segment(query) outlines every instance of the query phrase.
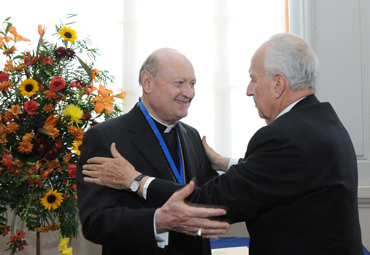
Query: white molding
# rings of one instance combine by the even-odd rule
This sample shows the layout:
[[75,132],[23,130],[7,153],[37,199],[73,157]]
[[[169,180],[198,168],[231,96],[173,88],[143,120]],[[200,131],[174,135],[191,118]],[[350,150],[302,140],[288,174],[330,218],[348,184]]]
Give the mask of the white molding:
[[358,189],[358,207],[361,208],[370,208],[370,186],[359,186]]
[[358,155],[358,161],[367,160],[367,169],[370,165],[369,158],[370,158],[369,151],[370,138],[369,137],[369,124],[370,120],[369,115],[369,106],[370,90],[368,89],[368,85],[370,81],[368,71],[370,69],[369,62],[370,57],[368,43],[369,43],[368,36],[368,27],[369,29],[367,14],[368,9],[370,6],[367,6],[367,0],[359,0],[359,4],[360,10],[359,9],[360,19],[360,25],[361,59],[361,77],[362,83],[361,83],[363,91],[363,124],[362,122],[363,128],[363,155]]
[[315,49],[315,35],[314,28],[315,30],[314,15],[314,0],[289,0],[289,5],[290,27],[290,32],[299,36],[303,38]]

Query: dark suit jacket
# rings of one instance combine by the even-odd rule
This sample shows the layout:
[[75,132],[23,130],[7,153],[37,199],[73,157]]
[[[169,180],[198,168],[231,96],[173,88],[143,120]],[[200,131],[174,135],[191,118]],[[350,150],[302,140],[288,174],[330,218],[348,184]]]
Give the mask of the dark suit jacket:
[[[159,254],[164,252],[158,248],[154,237],[153,220],[156,207],[147,207],[144,200],[129,192],[112,189],[107,187],[84,182],[82,174],[82,165],[86,164],[87,159],[96,156],[111,157],[110,148],[111,143],[115,142],[117,150],[137,169],[144,174],[167,180],[174,181],[170,168],[157,140],[139,107],[136,105],[130,112],[112,120],[108,120],[92,128],[86,132],[81,148],[81,155],[77,168],[77,180],[78,202],[82,231],[86,239],[103,246],[103,254]],[[188,183],[194,177],[201,186],[207,180],[217,175],[210,167],[210,163],[206,155],[198,132],[193,128],[179,121],[178,128],[184,156],[185,166],[185,175]],[[177,233],[170,232],[169,239],[169,246],[165,254],[210,254],[209,240],[189,236]]]
[[[347,132],[329,103],[320,103],[313,94],[298,102],[290,111],[256,132],[250,141],[244,158],[238,164],[231,167],[225,174],[214,179],[195,192],[190,200],[197,203],[226,206],[228,210],[227,217],[234,222],[245,221],[250,235],[250,255],[291,255],[295,254],[320,255],[354,255],[363,254],[362,249],[357,200],[357,163],[353,145]],[[154,205],[153,199],[165,188],[168,196],[176,187],[171,188],[159,180],[154,180],[148,190],[148,203]]]

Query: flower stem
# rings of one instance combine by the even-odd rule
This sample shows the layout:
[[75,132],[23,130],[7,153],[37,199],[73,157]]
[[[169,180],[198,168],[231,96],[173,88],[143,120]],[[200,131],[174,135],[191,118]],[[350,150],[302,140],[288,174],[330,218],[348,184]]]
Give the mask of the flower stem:
[[[11,235],[15,235],[15,221],[18,211],[18,207],[19,206],[15,207],[15,210],[14,208],[11,224]],[[14,254],[16,250],[16,246],[14,245],[11,250],[10,255],[14,255]]]
[[20,230],[22,231],[24,226],[24,223],[26,219],[30,205],[33,198],[33,193],[34,195],[35,186],[32,190],[32,192],[27,206],[26,211],[23,216],[21,220]]

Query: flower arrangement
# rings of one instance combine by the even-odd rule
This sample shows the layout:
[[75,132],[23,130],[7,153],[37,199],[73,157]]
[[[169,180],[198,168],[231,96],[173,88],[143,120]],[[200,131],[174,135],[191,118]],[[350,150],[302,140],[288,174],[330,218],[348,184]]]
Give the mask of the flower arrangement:
[[[44,40],[45,29],[38,25],[39,41],[36,49],[17,54],[16,43],[31,41],[19,34],[7,17],[0,30],[0,48],[7,59],[3,71],[0,71],[0,216],[0,232],[3,236],[10,235],[7,243],[11,254],[23,250],[26,245],[24,227],[31,231],[45,232],[59,230],[60,242],[58,247],[62,254],[72,254],[72,247],[68,247],[69,239],[77,236],[79,222],[78,217],[76,187],[76,165],[79,155],[79,150],[85,131],[99,121],[115,117],[121,114],[120,108],[116,105],[114,97],[125,100],[126,91],[114,95],[112,90],[106,89],[107,82],[114,82],[114,78],[107,71],[94,69],[83,61],[80,56],[86,55],[94,62],[99,50],[90,47],[89,39],[78,40],[76,31],[62,24],[56,27],[57,44]],[[6,218],[9,209],[13,211],[12,219]],[[94,87],[94,83],[99,83],[99,87]]]

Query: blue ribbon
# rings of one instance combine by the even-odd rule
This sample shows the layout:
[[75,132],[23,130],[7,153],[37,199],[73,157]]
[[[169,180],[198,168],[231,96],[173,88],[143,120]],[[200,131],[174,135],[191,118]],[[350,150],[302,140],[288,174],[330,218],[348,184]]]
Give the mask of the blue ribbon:
[[[139,106],[144,115],[153,131],[165,155],[173,173],[176,178],[177,182],[181,184],[185,184],[184,181],[184,172],[182,159],[179,141],[179,137],[177,135],[178,152],[180,163],[180,171],[178,171],[176,167],[168,149],[161,135],[152,118],[145,107],[142,103],[141,101],[141,97],[139,97]],[[178,134],[177,125],[176,127],[176,131]]]

